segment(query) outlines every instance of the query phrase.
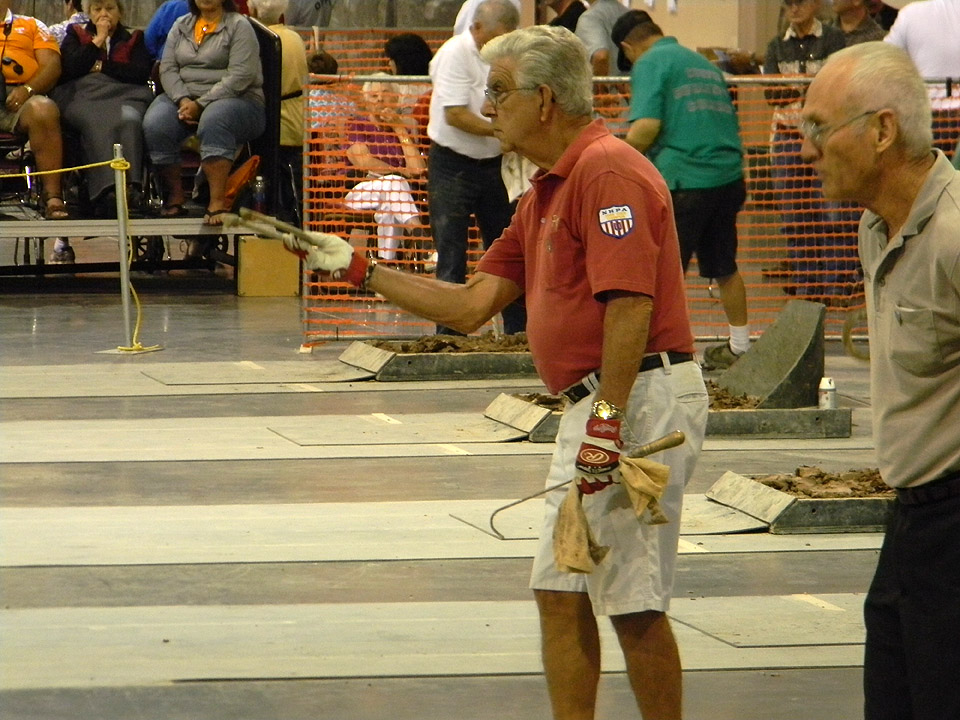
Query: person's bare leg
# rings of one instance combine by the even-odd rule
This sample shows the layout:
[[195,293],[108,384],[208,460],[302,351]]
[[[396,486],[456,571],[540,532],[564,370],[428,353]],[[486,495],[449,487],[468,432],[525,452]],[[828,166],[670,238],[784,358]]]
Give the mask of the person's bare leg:
[[625,658],[629,680],[644,720],[679,720],[682,716],[682,675],[678,648],[666,614],[661,612],[650,611],[610,617],[616,632]]
[[[38,172],[62,169],[62,141],[59,122],[59,110],[54,102],[45,97],[37,96],[27,101],[21,114],[18,125],[19,129],[28,135]],[[42,176],[43,195],[45,200],[49,198],[62,198],[61,174],[56,173]]]
[[592,720],[594,716],[598,683],[600,674],[600,645],[597,624],[588,595],[584,593],[534,590],[540,616],[543,665],[555,720]]
[[177,214],[184,201],[184,193],[182,181],[182,166],[178,163],[172,165],[162,166],[159,170],[166,194],[163,208],[160,215],[173,215]]
[[721,302],[729,324],[735,326],[747,325],[748,317],[745,286],[739,271],[735,271],[734,273],[723,278],[718,278],[717,282],[719,289]]
[[210,197],[207,209],[207,224],[214,225],[222,225],[222,218],[212,214],[221,211],[230,211],[225,198],[227,181],[232,167],[232,161],[226,158],[216,157],[211,157],[202,161],[201,165],[208,182]]

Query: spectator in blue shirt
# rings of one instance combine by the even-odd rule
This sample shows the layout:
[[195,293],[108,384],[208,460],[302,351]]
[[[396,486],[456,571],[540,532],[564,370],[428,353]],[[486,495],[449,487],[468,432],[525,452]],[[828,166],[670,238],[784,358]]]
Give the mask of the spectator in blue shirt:
[[152,17],[144,33],[147,47],[153,57],[158,60],[162,54],[167,35],[176,19],[190,12],[188,0],[166,0],[157,10]]

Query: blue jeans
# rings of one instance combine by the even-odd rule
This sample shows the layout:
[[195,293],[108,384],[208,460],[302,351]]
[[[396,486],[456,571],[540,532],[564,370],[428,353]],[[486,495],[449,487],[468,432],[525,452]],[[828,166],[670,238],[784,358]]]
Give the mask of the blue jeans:
[[[447,282],[464,283],[466,279],[468,233],[471,213],[476,216],[485,250],[492,244],[509,224],[515,208],[509,201],[501,176],[501,157],[479,160],[462,155],[435,143],[430,144],[428,164],[428,186],[431,227],[438,255],[436,277]],[[526,321],[525,309],[521,303],[515,301],[502,311],[505,334],[524,332]],[[439,325],[436,332],[446,334],[460,334]]]
[[821,184],[814,169],[803,161],[800,155],[802,141],[797,130],[779,129],[775,132],[772,146],[773,158],[771,171],[781,214],[781,232],[786,238],[790,284],[795,286],[797,295],[850,295],[860,278],[857,254],[857,230],[860,213],[856,206],[828,201],[823,198]]
[[198,125],[189,125],[179,120],[177,105],[165,94],[160,94],[151,104],[144,117],[143,123],[144,135],[151,161],[158,166],[174,165],[181,161],[180,148],[185,139],[196,133],[200,142],[201,161],[210,158],[226,158],[233,161],[241,145],[260,136],[265,128],[265,113],[263,105],[253,101],[239,98],[226,98],[214,101],[203,109]]

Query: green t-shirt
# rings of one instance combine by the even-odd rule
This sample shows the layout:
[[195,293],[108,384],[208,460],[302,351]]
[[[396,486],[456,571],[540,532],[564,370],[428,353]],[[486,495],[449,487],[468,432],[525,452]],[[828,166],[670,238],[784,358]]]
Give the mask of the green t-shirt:
[[658,41],[634,63],[631,74],[630,122],[646,117],[661,121],[660,132],[647,154],[664,177],[670,189],[702,189],[723,186],[743,177],[742,159],[743,151],[736,114],[723,74],[701,55],[679,45],[675,37],[665,37]]

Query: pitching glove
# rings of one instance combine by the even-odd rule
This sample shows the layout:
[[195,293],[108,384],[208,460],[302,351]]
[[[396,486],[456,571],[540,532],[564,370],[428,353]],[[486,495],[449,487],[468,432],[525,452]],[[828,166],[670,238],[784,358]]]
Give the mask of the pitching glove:
[[369,264],[368,260],[348,243],[336,235],[311,231],[309,240],[291,235],[284,235],[283,241],[287,249],[301,257],[308,269],[328,274],[335,280],[343,280],[358,287],[363,284]]
[[575,463],[577,472],[576,481],[582,493],[591,494],[602,490],[614,483],[619,483],[619,462],[622,445],[620,438],[621,420],[590,417],[587,421],[585,435],[578,452]]

